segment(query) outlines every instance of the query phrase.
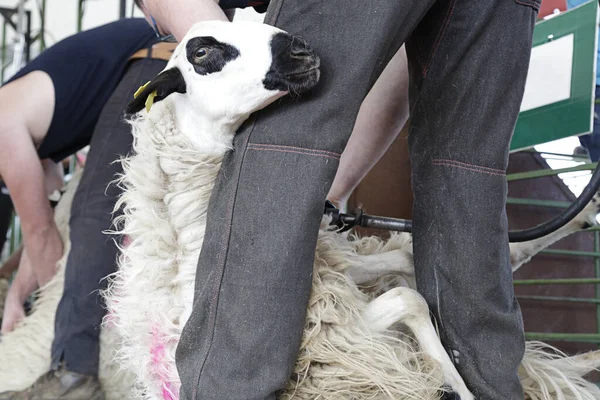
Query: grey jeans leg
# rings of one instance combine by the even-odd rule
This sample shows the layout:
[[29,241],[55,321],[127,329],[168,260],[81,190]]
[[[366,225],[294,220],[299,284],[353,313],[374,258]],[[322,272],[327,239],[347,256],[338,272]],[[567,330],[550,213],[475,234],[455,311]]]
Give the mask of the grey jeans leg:
[[443,343],[469,387],[478,399],[522,399],[523,395],[517,372],[524,350],[523,324],[519,306],[514,295],[509,253],[505,207],[507,188],[505,173],[510,142],[521,103],[531,50],[533,29],[540,1],[530,0],[472,1],[450,0],[435,4],[407,42],[411,79],[411,123],[409,141],[413,178],[414,205],[413,214],[414,258],[418,290],[425,297],[440,328]]
[[100,325],[105,314],[104,304],[98,291],[107,287],[105,277],[115,271],[117,250],[114,237],[102,233],[112,227],[112,212],[120,191],[116,185],[109,185],[122,171],[121,164],[115,161],[130,151],[132,140],[129,126],[124,120],[123,110],[133,97],[133,93],[143,84],[154,77],[167,65],[163,60],[144,59],[131,62],[124,76],[103,109],[91,140],[90,149],[83,174],[72,204],[70,220],[70,234],[71,248],[66,264],[64,292],[58,307],[55,319],[55,337],[52,348],[53,368],[62,360],[68,370],[89,375],[98,374]]
[[[493,33],[506,36],[506,42],[525,42],[511,54],[521,66],[530,56],[524,50],[530,41],[534,10],[510,0],[463,1],[460,7],[450,1],[383,0],[366,2],[362,0],[308,0],[302,1],[276,0],[271,3],[267,21],[307,40],[322,59],[322,81],[314,93],[299,100],[288,99],[254,115],[235,138],[234,151],[227,155],[210,203],[206,238],[199,259],[193,312],[184,329],[177,352],[177,365],[182,380],[181,399],[257,399],[273,399],[290,375],[300,343],[310,289],[316,239],[326,196],[338,166],[338,160],[350,134],[362,100],[388,61],[415,28],[423,38],[419,43],[432,69],[427,78],[414,82],[411,95],[416,102],[433,103],[436,97],[424,92],[427,80],[437,73],[447,77],[453,70],[443,70],[444,59],[451,58],[463,76],[467,66],[487,79],[488,97],[476,101],[489,101],[486,113],[498,105],[504,125],[478,125],[490,129],[479,137],[496,138],[500,144],[489,151],[506,147],[520,100],[516,95],[507,100],[508,106],[499,104],[507,86],[514,85],[508,74],[514,73],[516,92],[522,91],[526,69],[500,74],[500,80],[494,77],[495,70],[482,71],[477,57],[468,57],[472,52],[495,43],[478,41],[482,26],[497,19],[487,12],[492,8],[509,14],[497,17],[513,21]],[[481,267],[493,274],[506,267],[506,225],[493,226],[489,242],[485,241],[490,222],[485,221],[477,243],[485,242],[484,255],[468,261],[472,246],[460,247],[449,235],[432,245],[460,276],[466,270]],[[478,212],[441,215],[429,213],[417,220],[421,227],[416,234],[422,244],[436,233],[428,231],[432,217],[456,219],[452,224],[467,241],[472,233],[468,224],[485,219],[485,212],[497,216],[503,214],[502,185],[496,180],[487,196],[499,196],[488,210],[477,208]],[[460,109],[435,109],[437,114],[418,118],[424,136],[444,137],[450,133],[444,121],[454,120],[453,128],[473,132],[468,125],[473,119]],[[503,324],[501,334],[489,337],[511,347],[522,335],[514,324]],[[509,387],[490,398],[508,398],[518,391],[513,362],[507,362],[511,370],[499,376],[510,375],[511,381],[501,383]],[[463,41],[463,48],[453,51],[448,44],[432,37],[450,30]],[[469,355],[476,365],[487,365],[487,348],[478,341]],[[481,381],[477,375],[494,380],[495,370],[465,370],[474,373],[472,389]],[[450,85],[440,85],[439,94],[466,100]],[[486,320],[493,325],[507,307],[489,307],[493,315]],[[425,293],[435,292],[436,282],[419,280]],[[503,283],[501,303],[515,299]],[[458,291],[449,295],[450,301],[460,304],[465,293]],[[437,131],[426,126],[429,118],[435,118],[441,129]],[[512,321],[521,317],[513,307],[506,317]],[[448,20],[449,4],[460,18]],[[417,176],[422,185],[432,185],[438,182]],[[480,199],[462,196],[461,200],[472,204]],[[477,193],[479,189],[470,185],[466,193]],[[480,151],[465,146],[465,154]],[[483,123],[487,115],[483,113],[476,118]],[[483,267],[476,265],[483,258],[488,263]],[[481,165],[496,165],[486,158]],[[449,349],[464,349],[449,342]],[[516,358],[523,351],[516,343]],[[514,31],[522,32],[522,37],[512,37]],[[504,57],[501,47],[495,59]],[[481,28],[471,35],[473,25]],[[466,57],[469,61],[462,64],[458,60]],[[417,187],[420,202],[424,196]],[[424,150],[417,144],[412,150]],[[417,155],[415,162],[424,163]],[[467,313],[472,319],[480,316]]]

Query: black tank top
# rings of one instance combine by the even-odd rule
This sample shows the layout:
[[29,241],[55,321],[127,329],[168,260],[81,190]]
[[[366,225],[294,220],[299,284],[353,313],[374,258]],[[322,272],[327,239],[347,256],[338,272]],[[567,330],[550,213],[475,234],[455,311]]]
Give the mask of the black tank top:
[[59,161],[89,144],[93,131],[102,109],[125,73],[129,57],[139,50],[148,47],[157,42],[157,36],[144,18],[127,18],[73,35],[57,43],[41,53],[5,83],[11,82],[33,71],[40,70],[46,72],[52,79],[55,91],[55,108],[51,124],[46,136],[38,151],[40,158],[49,158]]

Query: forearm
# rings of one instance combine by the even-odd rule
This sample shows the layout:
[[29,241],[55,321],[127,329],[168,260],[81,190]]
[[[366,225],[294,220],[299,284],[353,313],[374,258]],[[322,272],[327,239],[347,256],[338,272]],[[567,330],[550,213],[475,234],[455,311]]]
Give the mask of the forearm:
[[196,22],[210,20],[219,20],[228,21],[228,18],[218,4],[218,0],[145,0],[146,6],[158,20],[157,15],[160,15],[160,19],[161,27],[168,33],[173,34],[178,41],[182,39],[188,31]]
[[0,154],[0,172],[8,189],[16,211],[20,218],[22,231],[25,236],[44,231],[54,226],[53,213],[48,201],[44,171],[34,146],[24,127],[13,127],[10,132],[2,133],[2,137],[10,136],[3,144]]
[[408,90],[408,75],[406,55],[403,46],[392,59],[362,103],[353,131],[341,158],[339,168],[327,198],[340,206],[344,204],[352,192],[382,156],[393,142],[408,119],[409,113]]
[[[24,126],[14,125],[10,127],[5,126],[0,129],[0,139],[3,145],[0,150],[0,173],[9,191],[15,209],[20,218],[25,248],[37,273],[39,268],[43,269],[47,265],[55,263],[62,254],[62,244],[48,199],[44,172],[31,137]],[[47,266],[40,281],[46,281],[49,273]]]

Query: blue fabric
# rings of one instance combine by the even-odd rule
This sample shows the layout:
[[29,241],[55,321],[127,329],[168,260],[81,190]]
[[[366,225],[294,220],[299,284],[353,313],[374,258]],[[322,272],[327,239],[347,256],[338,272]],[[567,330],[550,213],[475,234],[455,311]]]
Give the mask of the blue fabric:
[[[570,9],[574,8],[590,1],[597,1],[595,0],[567,0],[567,8]],[[596,85],[600,85],[600,48],[599,48],[597,56],[597,60],[596,81]],[[600,31],[599,29],[598,36],[598,40],[600,44]]]
[[[64,291],[56,312],[55,321],[55,335],[52,347],[53,370],[62,362],[68,371],[91,375],[98,375],[100,343],[100,325],[106,313],[105,303],[99,293],[107,287],[106,277],[116,271],[116,260],[118,248],[115,242],[119,238],[107,236],[104,232],[111,229],[114,206],[122,191],[118,186],[109,184],[123,171],[122,164],[113,162],[131,150],[132,137],[130,127],[123,117],[123,111],[139,86],[156,76],[167,64],[165,60],[144,58],[131,62],[119,83],[104,106],[92,137],[85,169],[73,200],[70,218],[70,233],[71,247],[65,268]],[[115,217],[121,215],[122,210],[117,210]]]
[[124,74],[129,57],[138,50],[151,46],[159,39],[144,18],[134,19],[124,19],[76,34],[57,43],[43,52],[7,81],[11,82],[33,71],[40,70],[46,72],[53,81],[55,92],[55,108],[52,122],[45,138],[38,150],[39,158],[52,158],[57,162],[89,144],[95,126],[101,111]]
[[596,101],[594,109],[594,115],[593,132],[590,134],[579,136],[579,140],[582,146],[588,151],[591,162],[596,162],[600,160],[600,86],[596,86],[596,90],[595,95]]

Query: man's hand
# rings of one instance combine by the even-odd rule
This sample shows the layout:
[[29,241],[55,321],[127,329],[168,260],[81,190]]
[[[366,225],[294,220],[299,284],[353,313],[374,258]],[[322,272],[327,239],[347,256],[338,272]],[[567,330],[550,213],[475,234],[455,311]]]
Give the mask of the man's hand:
[[24,302],[37,287],[37,280],[35,275],[29,258],[25,249],[21,257],[18,270],[16,276],[9,289],[6,300],[2,320],[1,333],[5,334],[13,330],[19,322],[25,317]]

